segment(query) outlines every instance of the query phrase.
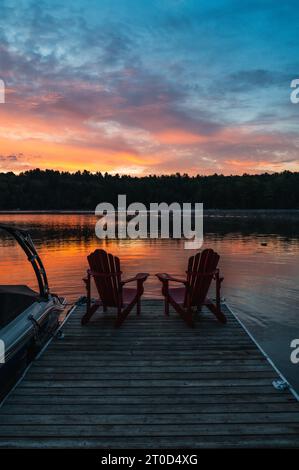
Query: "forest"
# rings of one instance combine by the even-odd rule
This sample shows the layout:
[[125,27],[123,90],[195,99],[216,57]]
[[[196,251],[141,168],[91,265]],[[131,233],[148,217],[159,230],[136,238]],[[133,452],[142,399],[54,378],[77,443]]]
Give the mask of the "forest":
[[126,175],[94,173],[86,171],[72,173],[47,170],[36,169],[16,174],[9,172],[0,174],[0,210],[94,210],[97,204],[101,202],[110,202],[117,206],[117,198],[119,194],[126,194],[128,203],[137,201],[144,203],[147,207],[152,202],[193,202],[203,202],[205,209],[299,209],[299,172],[291,172],[287,171],[279,173],[253,175],[245,174],[241,176],[227,176],[215,174],[208,176],[180,174],[164,175],[152,175],[141,177]]

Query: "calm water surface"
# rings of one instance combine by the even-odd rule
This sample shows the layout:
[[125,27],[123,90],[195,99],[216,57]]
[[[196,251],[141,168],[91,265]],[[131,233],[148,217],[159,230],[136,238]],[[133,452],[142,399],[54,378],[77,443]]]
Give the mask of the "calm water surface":
[[[205,247],[211,247],[221,254],[221,270],[225,278],[223,285],[223,294],[228,302],[294,387],[299,391],[299,364],[295,365],[290,362],[290,341],[299,337],[299,218],[279,218],[273,221],[271,217],[255,219],[230,214],[225,217],[213,214],[205,219]],[[193,253],[184,249],[182,240],[127,240],[99,241],[94,234],[95,216],[87,214],[0,214],[0,223],[7,223],[29,229],[45,265],[52,291],[66,296],[71,303],[84,293],[82,279],[86,269],[86,255],[96,248],[101,246],[120,256],[124,274],[132,275],[139,271],[154,273],[161,271],[169,272],[177,275],[185,273],[187,259]],[[2,232],[0,236],[0,284],[11,283],[27,284],[32,287],[36,287],[31,268],[22,251],[13,241]],[[155,277],[150,277],[145,286],[145,297],[160,297],[160,286]]]

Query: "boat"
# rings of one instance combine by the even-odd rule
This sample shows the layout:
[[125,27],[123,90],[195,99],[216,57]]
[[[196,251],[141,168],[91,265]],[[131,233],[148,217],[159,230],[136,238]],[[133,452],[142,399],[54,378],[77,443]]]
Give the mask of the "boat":
[[33,268],[38,284],[38,292],[25,285],[0,285],[0,402],[14,385],[30,363],[59,327],[59,319],[66,306],[65,298],[50,292],[46,272],[42,262],[37,252],[29,232],[12,226],[0,225],[0,229],[4,230],[14,237],[25,253]]

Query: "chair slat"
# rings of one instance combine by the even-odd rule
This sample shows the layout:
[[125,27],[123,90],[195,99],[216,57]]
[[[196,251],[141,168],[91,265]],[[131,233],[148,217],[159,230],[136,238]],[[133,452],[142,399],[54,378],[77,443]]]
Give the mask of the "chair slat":
[[[205,249],[200,255],[197,271],[194,275],[195,279],[192,287],[191,294],[191,306],[197,306],[203,304],[208,293],[209,288],[211,284],[213,277],[213,273],[217,267],[220,256],[211,249]],[[211,273],[210,275],[206,275],[207,273]]]

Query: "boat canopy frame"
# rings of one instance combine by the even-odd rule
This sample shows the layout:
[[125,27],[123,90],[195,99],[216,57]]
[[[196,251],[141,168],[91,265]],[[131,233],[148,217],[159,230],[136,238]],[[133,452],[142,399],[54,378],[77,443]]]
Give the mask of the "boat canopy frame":
[[47,277],[45,269],[40,257],[39,256],[32,239],[28,231],[19,228],[6,225],[0,224],[0,229],[5,231],[12,235],[21,247],[25,253],[28,260],[31,264],[35,273],[38,283],[40,296],[45,299],[48,299],[49,295],[49,289]]

